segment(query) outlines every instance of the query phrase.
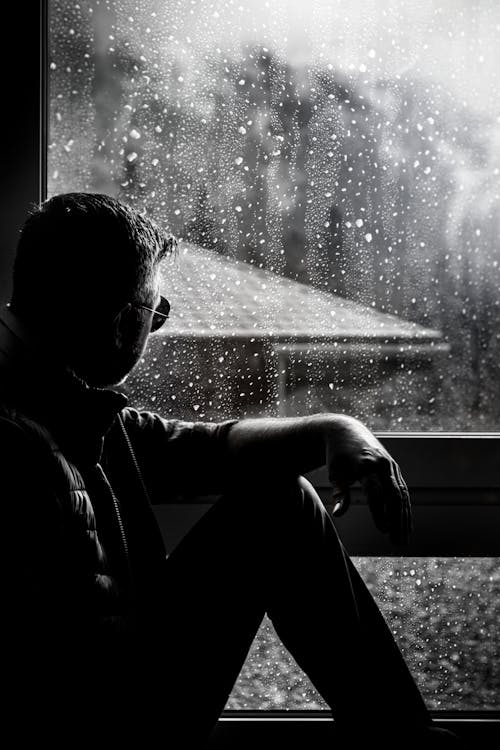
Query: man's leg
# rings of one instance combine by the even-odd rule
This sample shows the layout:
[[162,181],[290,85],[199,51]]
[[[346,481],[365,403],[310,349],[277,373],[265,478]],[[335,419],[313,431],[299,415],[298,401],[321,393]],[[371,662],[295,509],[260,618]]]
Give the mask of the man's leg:
[[270,598],[267,611],[281,640],[330,706],[337,723],[348,735],[365,726],[370,736],[379,731],[386,736],[400,727],[417,728],[431,723],[430,715],[388,626],[375,601],[339,539],[333,521],[311,484],[301,477],[298,492],[290,493],[288,507],[295,506],[298,511],[284,520],[285,506],[282,511],[280,521],[289,526],[286,535],[276,533],[282,560],[290,559],[285,582]]
[[164,676],[160,691],[165,712],[166,729],[184,727],[194,742],[208,734],[222,711],[266,610],[281,640],[331,707],[338,724],[352,731],[363,721],[374,728],[397,724],[411,726],[429,724],[429,714],[381,613],[340,542],[333,523],[311,485],[302,478],[287,483],[261,484],[221,498],[188,533],[167,560],[165,577],[166,623],[162,637],[165,647],[159,660]]

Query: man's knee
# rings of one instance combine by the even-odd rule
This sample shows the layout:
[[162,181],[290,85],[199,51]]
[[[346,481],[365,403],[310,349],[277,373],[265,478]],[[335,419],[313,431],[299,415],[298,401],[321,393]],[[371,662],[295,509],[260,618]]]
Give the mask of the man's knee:
[[303,476],[280,477],[276,475],[275,476],[261,480],[252,492],[253,497],[257,500],[256,506],[260,508],[267,516],[275,511],[281,520],[297,518],[302,521],[306,518],[317,518],[323,520],[329,515],[313,484]]
[[213,519],[217,516],[223,517],[229,523],[236,523],[241,532],[250,533],[254,538],[281,535],[292,535],[297,538],[313,528],[324,531],[327,526],[333,525],[328,512],[313,485],[304,476],[280,476],[276,474],[271,476],[253,478],[240,487],[234,487],[219,500],[214,509]]
[[304,501],[312,503],[314,505],[320,505],[324,510],[324,505],[316,490],[310,481],[300,474],[297,478],[297,483],[299,490],[302,494]]

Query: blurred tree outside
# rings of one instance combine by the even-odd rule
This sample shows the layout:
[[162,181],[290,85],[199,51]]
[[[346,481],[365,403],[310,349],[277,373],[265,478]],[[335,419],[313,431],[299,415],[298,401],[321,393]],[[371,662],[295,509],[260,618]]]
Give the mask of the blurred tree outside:
[[361,72],[349,76],[331,64],[293,64],[258,42],[244,44],[238,59],[217,48],[194,58],[200,68],[190,69],[177,49],[164,21],[146,29],[147,17],[128,24],[113,5],[89,2],[73,6],[52,2],[60,22],[51,26],[51,128],[49,193],[71,184],[73,188],[110,192],[151,215],[178,236],[227,255],[443,332],[444,340],[451,345],[448,364],[442,371],[441,386],[448,412],[439,414],[436,429],[494,429],[499,420],[498,371],[500,340],[497,323],[499,299],[498,240],[498,121],[456,99],[440,84],[416,74],[367,81]]

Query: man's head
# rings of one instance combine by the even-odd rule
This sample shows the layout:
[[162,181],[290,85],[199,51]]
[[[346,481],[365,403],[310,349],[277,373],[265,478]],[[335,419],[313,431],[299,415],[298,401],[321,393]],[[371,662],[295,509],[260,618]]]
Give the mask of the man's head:
[[31,213],[22,228],[15,259],[11,307],[14,313],[36,333],[48,354],[57,356],[80,377],[93,385],[110,385],[122,381],[142,356],[150,329],[153,313],[145,308],[155,308],[159,301],[158,274],[160,260],[175,248],[175,239],[160,229],[153,221],[105,194],[68,193],[52,197]]

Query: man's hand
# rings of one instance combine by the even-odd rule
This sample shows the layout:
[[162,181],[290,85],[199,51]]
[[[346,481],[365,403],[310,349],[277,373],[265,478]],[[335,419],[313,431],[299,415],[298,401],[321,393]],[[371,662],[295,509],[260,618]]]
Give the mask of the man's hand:
[[341,515],[349,506],[351,485],[359,481],[367,497],[368,504],[378,529],[388,534],[393,543],[406,543],[412,527],[409,493],[398,466],[387,451],[367,427],[355,418],[341,414],[326,413],[294,418],[261,418],[241,420],[232,426],[227,439],[228,464],[233,472],[254,477],[259,472],[264,475],[301,475],[327,464],[330,479],[334,488],[334,498],[337,502],[335,515]]
[[336,418],[331,430],[325,425],[326,461],[330,480],[334,489],[334,515],[342,515],[348,509],[350,502],[350,486],[358,481],[363,488],[376,526],[381,531],[388,534],[393,543],[406,543],[412,530],[412,519],[409,492],[398,465],[369,429],[356,419],[350,417]]

